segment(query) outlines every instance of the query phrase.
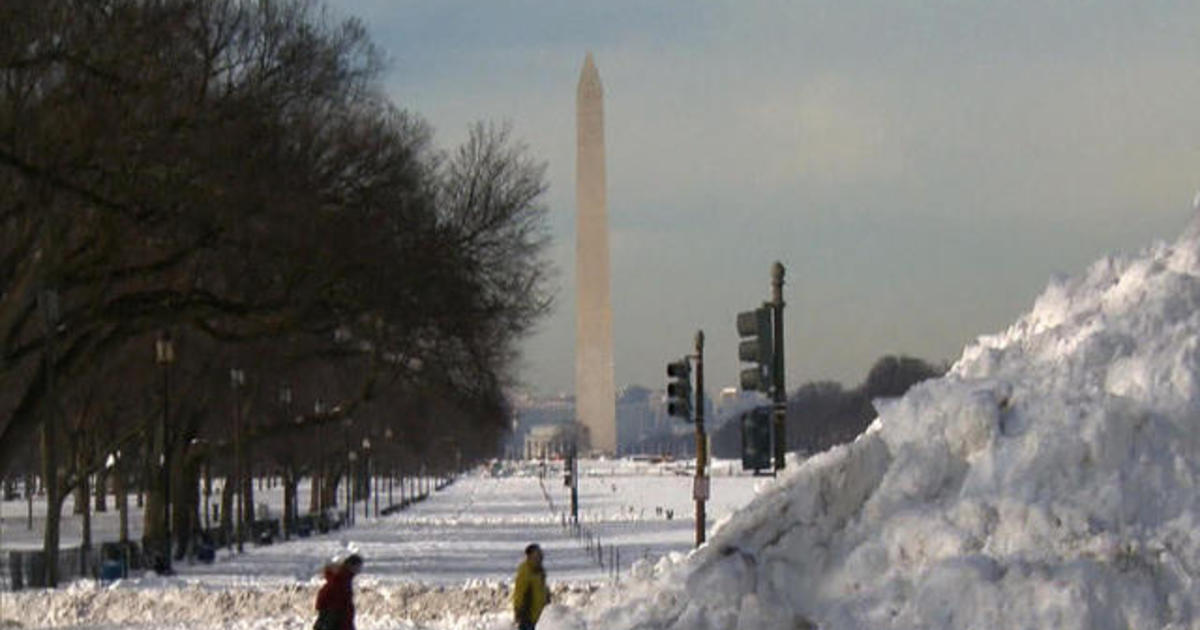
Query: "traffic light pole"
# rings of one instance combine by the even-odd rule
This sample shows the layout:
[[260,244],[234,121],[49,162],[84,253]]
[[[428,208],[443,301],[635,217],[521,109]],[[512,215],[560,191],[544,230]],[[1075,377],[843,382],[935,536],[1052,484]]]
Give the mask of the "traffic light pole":
[[578,483],[577,444],[572,442],[569,456],[570,460],[569,465],[569,473],[571,480],[570,488],[571,504],[571,518],[573,524],[578,524]]
[[703,355],[704,335],[703,331],[697,331],[695,339],[696,365],[695,412],[696,459],[694,487],[695,513],[695,539],[697,548],[705,542],[706,530],[706,514],[705,503],[709,493],[708,480],[706,474],[707,450],[707,440],[704,421],[704,404]]
[[787,405],[784,369],[784,336],[783,311],[785,303],[783,299],[783,289],[785,270],[782,264],[776,260],[772,267],[772,307],[774,311],[773,322],[773,336],[774,350],[772,359],[773,365],[771,370],[774,408],[774,467],[776,471],[783,469],[787,447],[786,432],[786,409]]

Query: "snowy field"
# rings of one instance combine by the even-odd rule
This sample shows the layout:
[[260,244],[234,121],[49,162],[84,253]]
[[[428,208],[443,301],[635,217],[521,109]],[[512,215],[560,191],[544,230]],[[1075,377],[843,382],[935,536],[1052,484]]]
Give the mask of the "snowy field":
[[[526,544],[535,540],[545,547],[548,573],[562,603],[585,604],[599,587],[627,578],[633,562],[691,550],[694,533],[690,472],[665,466],[619,461],[584,461],[580,477],[580,530],[600,542],[600,553],[571,527],[564,527],[570,497],[557,464],[515,467],[471,473],[407,510],[389,516],[364,518],[362,502],[357,505],[356,525],[333,533],[266,546],[247,545],[244,555],[222,549],[212,565],[176,562],[177,575],[165,580],[149,574],[104,586],[86,580],[57,591],[27,591],[0,595],[0,618],[26,627],[119,628],[308,628],[320,568],[332,558],[355,550],[367,559],[366,571],[358,580],[359,628],[471,628],[501,626],[509,619],[507,584]],[[741,475],[731,463],[716,463],[708,512],[710,525],[751,500],[757,485],[771,480]],[[4,510],[3,547],[37,547],[37,531],[25,531],[25,503],[8,502]],[[116,538],[115,512],[99,516],[96,541]],[[77,525],[67,527],[64,545],[77,544]],[[260,492],[255,497],[278,505],[278,493]]]

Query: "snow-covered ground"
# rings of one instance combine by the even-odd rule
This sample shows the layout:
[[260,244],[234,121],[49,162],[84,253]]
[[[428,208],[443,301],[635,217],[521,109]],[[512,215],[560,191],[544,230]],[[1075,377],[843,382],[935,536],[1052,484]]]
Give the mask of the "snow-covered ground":
[[557,473],[523,469],[510,476],[472,475],[409,512],[372,521],[332,537],[257,549],[209,567],[185,567],[169,582],[148,578],[101,589],[89,582],[64,591],[0,595],[0,616],[25,624],[115,628],[305,628],[315,583],[311,573],[326,557],[355,548],[365,552],[369,568],[360,585],[361,628],[507,628],[505,581],[527,540],[543,542],[558,595],[538,626],[543,630],[612,630],[930,628],[1200,629],[1200,220],[1175,243],[1157,243],[1138,255],[1104,257],[1079,278],[1054,278],[1030,311],[1007,330],[972,343],[946,376],[916,386],[900,399],[876,402],[880,418],[855,442],[815,456],[774,482],[716,475],[711,514],[720,521],[706,546],[685,556],[691,540],[689,481],[664,467],[640,469],[632,463],[591,462],[582,474],[582,522],[606,547],[623,549],[621,583],[597,590],[609,571],[561,524],[567,496]]
[[[666,466],[619,461],[584,461],[579,485],[581,529],[600,541],[601,555],[564,522],[570,499],[558,464],[514,466],[469,474],[407,510],[388,516],[364,519],[360,502],[356,525],[331,534],[260,547],[247,545],[245,555],[223,550],[213,565],[176,563],[178,575],[168,579],[147,575],[105,586],[86,581],[58,591],[29,591],[0,595],[0,620],[13,620],[27,627],[132,628],[308,628],[320,568],[331,558],[354,550],[367,558],[367,569],[358,581],[359,628],[476,628],[508,623],[508,582],[526,544],[537,540],[546,551],[548,570],[561,602],[582,606],[601,585],[626,578],[634,561],[690,551],[694,534],[690,476]],[[708,512],[710,524],[747,503],[763,480],[741,475],[732,464],[720,462],[714,467],[713,496]],[[9,502],[5,514],[6,540],[19,546],[37,546],[36,531],[17,536],[26,523]],[[116,528],[101,514],[96,540],[115,538]],[[259,492],[264,501],[279,504],[277,493]],[[619,552],[619,568],[611,566]]]

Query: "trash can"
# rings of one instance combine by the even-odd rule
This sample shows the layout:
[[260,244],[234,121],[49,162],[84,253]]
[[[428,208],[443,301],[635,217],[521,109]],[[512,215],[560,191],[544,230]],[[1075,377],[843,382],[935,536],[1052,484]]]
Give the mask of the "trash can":
[[100,568],[100,579],[102,583],[109,583],[121,579],[125,576],[125,567],[123,559],[110,558],[103,561]]
[[215,547],[212,543],[202,542],[197,546],[196,553],[196,559],[201,562],[207,564],[212,564],[215,560]]

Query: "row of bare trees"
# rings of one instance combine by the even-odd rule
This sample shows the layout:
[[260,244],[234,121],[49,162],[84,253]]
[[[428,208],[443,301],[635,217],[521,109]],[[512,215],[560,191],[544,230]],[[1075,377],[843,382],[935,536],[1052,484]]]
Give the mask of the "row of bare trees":
[[[5,0],[0,10],[0,473],[37,471],[50,501],[44,552],[57,558],[59,516],[66,493],[95,494],[89,483],[111,484],[121,502],[132,480],[146,488],[146,541],[167,535],[161,502],[171,497],[171,533],[184,542],[195,525],[201,476],[269,469],[282,475],[292,495],[301,476],[338,478],[350,435],[371,438],[380,456],[407,463],[454,451],[456,464],[489,455],[508,422],[504,397],[519,340],[550,307],[543,169],[503,127],[477,124],[457,151],[439,152],[421,119],[396,107],[379,89],[380,57],[359,21],[335,19],[319,4],[302,0]],[[155,342],[170,336],[175,360],[155,362]],[[242,383],[230,382],[234,367],[245,375]],[[46,582],[56,583],[52,561]]]

